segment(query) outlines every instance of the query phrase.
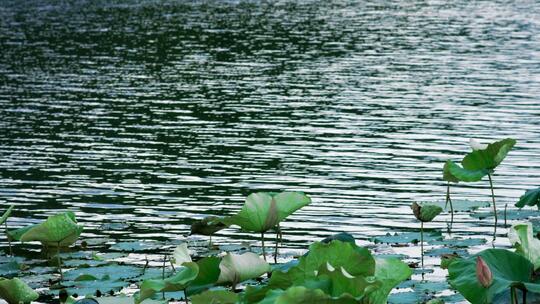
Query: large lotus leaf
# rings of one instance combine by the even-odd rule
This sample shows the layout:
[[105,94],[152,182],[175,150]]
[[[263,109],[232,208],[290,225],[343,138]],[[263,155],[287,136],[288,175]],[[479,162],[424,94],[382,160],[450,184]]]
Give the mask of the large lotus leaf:
[[0,219],[0,225],[5,224],[3,223],[7,220],[11,213],[14,207],[14,205],[11,205],[4,213]]
[[281,271],[277,271],[273,272],[269,285],[273,288],[278,288],[285,289],[293,285],[298,285],[305,281],[315,277],[321,266],[329,264],[338,269],[342,268],[348,273],[353,276],[365,276],[363,277],[373,276],[375,272],[375,260],[368,249],[360,247],[348,242],[343,242],[335,240],[329,243],[322,243],[318,242],[311,245],[308,254],[300,258],[297,266],[290,268],[287,272]]
[[508,234],[508,238],[512,245],[516,248],[516,252],[522,255],[528,259],[534,265],[534,269],[537,270],[540,266],[540,240],[535,237],[533,233],[533,228],[531,223],[520,223],[512,226]]
[[303,304],[307,303],[318,304],[356,304],[359,302],[350,295],[344,295],[338,298],[334,298],[328,295],[323,291],[319,289],[311,289],[301,286],[297,286],[286,289],[288,290],[271,290],[262,301],[258,302],[258,304]]
[[199,268],[199,272],[197,276],[188,286],[187,291],[189,295],[193,295],[201,292],[206,290],[214,285],[217,281],[220,275],[220,267],[221,259],[216,257],[206,257],[196,261]]
[[191,224],[191,234],[212,235],[221,230],[229,226],[223,222],[220,218],[214,216],[210,216],[201,220],[197,220]]
[[0,278],[0,298],[4,299],[10,304],[28,303],[37,299],[40,296],[33,290],[24,282],[17,278],[10,279]]
[[346,272],[342,267],[337,269],[332,266],[330,262],[327,262],[327,265],[322,265],[318,271],[316,279],[307,280],[303,285],[307,287],[316,287],[314,289],[319,288],[332,297],[339,297],[346,294],[350,295],[357,299],[362,298],[365,294],[377,289],[381,286],[381,282],[377,281],[372,277],[367,278],[363,276],[353,276]]
[[311,200],[307,195],[297,192],[282,192],[277,194],[265,192],[254,193],[248,196],[240,212],[234,216],[223,219],[223,222],[227,224],[235,224],[241,227],[243,230],[257,232],[264,232],[274,227],[288,216],[297,210],[309,204]]
[[191,297],[191,302],[194,304],[233,304],[237,302],[239,298],[237,294],[233,292],[226,290],[208,290],[203,293]]
[[413,203],[411,207],[416,218],[421,221],[424,222],[430,222],[438,215],[443,211],[442,207],[436,205],[428,204],[424,204],[420,205],[416,203]]
[[490,172],[486,169],[471,170],[463,168],[460,166],[449,160],[448,160],[446,164],[447,169],[450,174],[461,181],[468,182],[474,182],[479,181]]
[[254,253],[249,252],[240,255],[229,253],[223,258],[219,266],[220,270],[220,274],[217,283],[220,284],[226,284],[228,283],[234,285],[245,280],[257,278],[263,274],[269,272],[271,268],[269,264]]
[[[469,301],[473,304],[483,304],[492,303],[495,296],[507,290],[512,286],[521,286],[531,292],[537,293],[540,292],[540,284],[536,281],[531,280],[534,268],[533,264],[524,257],[520,255],[504,249],[487,249],[474,256],[464,259],[458,259],[451,263],[448,268],[449,274],[449,283],[456,289]],[[476,270],[477,256],[481,256],[491,271],[493,279],[492,283],[486,288],[481,285],[477,277]]]
[[515,139],[508,138],[503,140],[492,143],[487,146],[487,148],[480,150],[476,150],[467,154],[462,161],[462,165],[464,169],[471,171],[482,170],[486,170],[491,171],[495,169],[504,159],[508,153],[516,143]]
[[75,242],[83,230],[82,226],[77,225],[74,214],[70,212],[63,213],[51,216],[44,222],[33,227],[24,233],[21,237],[21,242],[38,241],[47,246],[68,246]]
[[184,267],[180,269],[172,276],[166,279],[162,280],[156,279],[146,280],[141,284],[139,292],[134,296],[135,300],[135,304],[139,304],[146,299],[151,297],[155,294],[161,292],[166,292],[181,291],[186,289],[189,283],[193,281],[197,276],[199,271],[198,264],[191,262],[183,263]]
[[535,204],[539,210],[540,208],[540,188],[536,189],[532,189],[528,190],[521,196],[519,200],[515,205],[516,207],[521,208],[525,206],[526,205],[531,206],[535,206]]
[[448,159],[443,168],[443,178],[444,180],[449,182],[458,183],[459,181],[459,179],[455,176],[451,172],[449,167],[452,165],[452,161]]
[[381,282],[382,285],[373,292],[369,293],[361,302],[365,304],[385,304],[391,291],[402,282],[408,279],[412,275],[412,271],[407,264],[395,258],[380,258],[378,257],[374,259],[376,263],[375,270],[375,277],[377,281]]
[[38,225],[39,224],[33,224],[35,225],[31,225],[24,227],[12,230],[8,230],[6,233],[9,239],[11,240],[20,241],[22,236],[23,235],[28,231]]

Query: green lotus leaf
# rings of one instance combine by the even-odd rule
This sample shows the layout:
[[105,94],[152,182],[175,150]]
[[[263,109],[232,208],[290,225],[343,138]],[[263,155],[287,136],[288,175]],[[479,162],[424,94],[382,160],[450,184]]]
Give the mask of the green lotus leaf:
[[288,216],[297,210],[309,204],[311,200],[307,195],[297,192],[284,192],[278,193],[260,192],[249,195],[246,199],[245,203],[239,213],[233,216],[223,219],[223,222],[229,225],[234,224],[240,226],[243,230],[255,232],[264,232],[274,227]]
[[531,206],[535,206],[535,204],[539,210],[540,208],[540,188],[536,189],[532,189],[528,190],[521,196],[519,200],[515,205],[515,206],[519,208],[523,208],[526,205]]
[[318,242],[311,245],[308,254],[300,258],[298,265],[291,268],[286,272],[282,271],[274,271],[268,285],[272,288],[280,288],[284,290],[294,285],[300,285],[307,280],[315,278],[321,266],[326,266],[328,262],[336,269],[342,269],[352,276],[365,276],[363,277],[373,276],[375,272],[375,260],[368,249],[360,247],[348,242],[343,242],[335,240],[329,243],[324,243]]
[[166,292],[181,291],[186,289],[189,283],[197,277],[199,270],[197,263],[191,262],[183,263],[184,267],[180,269],[172,276],[166,279],[162,280],[158,279],[154,279],[146,280],[141,284],[139,292],[135,294],[135,304],[138,304],[151,297],[155,294],[161,292]]
[[413,203],[411,207],[416,218],[421,221],[424,222],[430,222],[438,215],[443,211],[442,207],[436,205],[428,204],[424,204],[420,205],[416,203]]
[[40,296],[24,282],[17,278],[10,279],[0,278],[0,298],[5,300],[10,304],[29,303],[37,299]]
[[257,304],[303,304],[308,303],[319,304],[356,304],[359,302],[350,295],[345,295],[335,298],[332,297],[319,289],[311,289],[301,286],[297,286],[286,289],[288,290],[273,290],[269,292],[265,298]]
[[317,275],[315,279],[308,280],[301,285],[308,287],[312,287],[312,289],[319,288],[332,297],[339,297],[346,294],[352,296],[357,299],[361,299],[364,295],[377,289],[381,286],[381,282],[377,281],[373,277],[353,276],[346,272],[343,267],[335,268],[331,265],[331,261],[326,264],[321,266],[317,272]]
[[11,213],[14,207],[14,205],[11,205],[4,213],[0,219],[0,225],[5,224],[3,223],[7,220]]
[[[469,301],[473,304],[485,304],[492,303],[495,297],[509,289],[512,286],[519,286],[524,288],[531,292],[536,293],[540,292],[540,283],[536,280],[532,280],[534,268],[533,264],[523,256],[504,249],[487,249],[474,256],[464,259],[459,259],[452,262],[448,267],[449,275],[449,283],[456,289]],[[476,256],[481,256],[491,271],[493,278],[492,283],[486,288],[481,285],[477,277],[476,270]]]
[[533,228],[531,223],[520,223],[512,226],[508,234],[508,238],[512,245],[516,248],[516,252],[521,255],[527,258],[534,266],[535,271],[540,268],[540,240],[535,237],[533,233]]
[[516,143],[515,139],[508,138],[506,139],[489,144],[486,149],[476,150],[467,154],[462,161],[462,165],[464,169],[471,171],[484,170],[491,171],[495,169],[504,159]]
[[201,220],[197,220],[191,224],[191,234],[195,234],[211,236],[217,232],[228,227],[228,225],[223,222],[220,218],[214,216],[210,216]]
[[77,225],[74,213],[70,212],[63,213],[51,216],[44,222],[34,226],[24,233],[19,239],[23,242],[34,241],[39,241],[46,246],[50,246],[52,247],[59,246],[61,247],[68,246],[75,242],[81,233],[84,227]]
[[453,164],[451,160],[447,160],[443,168],[443,178],[444,180],[449,182],[458,183],[459,181],[459,179],[455,176],[451,172],[449,167]]
[[377,281],[381,282],[382,285],[373,292],[369,293],[361,302],[365,304],[383,304],[387,303],[388,297],[391,291],[398,285],[409,278],[413,273],[407,264],[395,258],[381,258],[377,257],[375,260],[376,264],[375,269],[375,277]]
[[199,268],[199,272],[197,276],[188,286],[187,291],[189,295],[194,295],[206,290],[214,286],[218,279],[220,275],[220,267],[221,259],[217,257],[206,257],[196,261]]
[[20,241],[22,236],[23,235],[28,231],[38,225],[39,224],[33,224],[35,225],[31,225],[24,227],[12,230],[7,231],[6,233],[10,240]]
[[270,271],[270,265],[256,254],[249,252],[240,255],[229,253],[223,258],[219,266],[220,270],[220,274],[216,284],[230,284],[235,285],[246,280],[256,278]]
[[226,290],[208,290],[203,293],[191,297],[191,302],[194,304],[233,304],[235,303],[240,299],[236,293]]
[[460,181],[469,182],[474,182],[479,181],[490,172],[486,169],[473,170],[469,170],[462,167],[449,160],[448,160],[445,166],[451,175],[456,178]]

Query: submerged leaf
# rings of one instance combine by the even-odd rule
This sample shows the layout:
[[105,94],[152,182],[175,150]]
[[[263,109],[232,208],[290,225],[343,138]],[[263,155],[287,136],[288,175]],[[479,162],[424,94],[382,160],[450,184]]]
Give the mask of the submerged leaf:
[[22,242],[35,241],[39,241],[46,246],[59,246],[61,247],[70,245],[75,242],[83,230],[82,226],[77,225],[74,214],[71,212],[67,212],[58,214],[48,217],[46,221],[32,227],[22,235],[20,239]]
[[519,200],[515,205],[516,207],[521,208],[522,208],[527,205],[530,206],[535,206],[535,204],[539,210],[540,208],[540,188],[536,188],[538,189],[532,189],[528,190],[521,196]]
[[509,231],[508,236],[510,243],[516,248],[516,252],[522,255],[528,259],[534,266],[535,271],[540,268],[540,240],[535,237],[533,233],[533,228],[531,223],[519,223],[514,225],[513,225]]
[[28,303],[37,299],[40,296],[33,290],[24,282],[17,278],[10,279],[0,278],[0,298],[4,299],[10,304]]

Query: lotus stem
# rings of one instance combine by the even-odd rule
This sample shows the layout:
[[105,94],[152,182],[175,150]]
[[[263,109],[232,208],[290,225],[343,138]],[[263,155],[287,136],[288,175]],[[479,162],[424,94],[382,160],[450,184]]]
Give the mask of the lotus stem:
[[276,229],[276,235],[275,246],[274,259],[274,263],[278,264],[277,263],[277,259],[279,247],[279,241],[280,227],[278,222]]
[[[167,254],[164,255],[162,270],[162,280],[166,279],[165,278],[165,267],[167,259]],[[165,300],[165,293],[163,290],[162,295],[162,299]]]
[[172,258],[169,258],[168,260],[171,266],[173,273],[177,272],[176,271],[176,270],[173,263]]
[[490,187],[491,191],[493,208],[495,220],[494,225],[494,231],[493,240],[497,239],[496,238],[496,235],[498,218],[496,206],[494,191],[492,179],[491,174],[488,173],[489,183],[490,181]]
[[57,258],[58,268],[60,275],[60,280],[63,281],[64,277],[63,279],[62,263],[60,255],[60,242],[58,242],[57,245],[58,245],[57,250]]
[[509,204],[505,204],[504,215],[504,226],[507,227],[507,205]]
[[522,304],[526,304],[527,298],[527,291],[526,289],[522,289]]
[[424,257],[423,240],[423,223],[421,220],[421,238],[420,242],[421,250],[421,261],[422,273],[422,277],[424,274]]
[[266,261],[265,245],[264,240],[264,232],[261,232],[261,236],[262,248],[263,259]]
[[7,235],[8,231],[7,220],[4,222],[5,226],[5,232],[8,242],[9,249],[10,255],[11,256],[13,256],[13,252],[11,244],[11,240],[8,234]]
[[188,294],[187,292],[187,288],[184,289],[184,293],[185,303],[188,304],[189,304]]
[[209,236],[209,241],[208,248],[211,249],[212,247],[212,235]]
[[149,265],[149,261],[147,255],[145,255],[145,264],[143,268],[143,276],[146,270]]
[[511,287],[511,292],[510,294],[511,298],[511,302],[509,303],[514,304],[518,304],[517,300],[516,291],[514,287]]
[[450,227],[449,229],[451,234],[451,232],[454,218],[454,213],[452,201],[450,195],[450,182],[447,183],[447,189],[446,198],[445,209],[449,202],[450,206],[450,212],[451,216]]

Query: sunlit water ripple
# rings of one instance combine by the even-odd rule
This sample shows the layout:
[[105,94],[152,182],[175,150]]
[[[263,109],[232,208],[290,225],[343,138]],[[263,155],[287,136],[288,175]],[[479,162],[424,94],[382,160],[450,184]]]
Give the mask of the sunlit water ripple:
[[[18,205],[10,226],[23,226],[61,210],[72,209],[87,229],[82,237],[107,236],[113,239],[183,239],[192,221],[210,215],[228,215],[240,208],[246,195],[257,190],[302,190],[311,196],[314,203],[292,215],[283,225],[288,248],[300,248],[327,235],[346,230],[367,245],[370,237],[417,227],[408,205],[415,200],[442,200],[446,192],[440,169],[447,158],[458,160],[467,150],[470,136],[485,142],[512,136],[519,142],[494,176],[499,208],[513,205],[524,190],[540,185],[540,7],[536,1],[388,1],[372,3],[361,1],[139,1],[25,1],[5,0],[0,3],[0,203]],[[487,218],[482,226],[466,214],[456,215],[456,234],[489,237],[491,221]],[[488,181],[453,187],[455,198],[489,200]],[[257,236],[228,228],[215,239],[219,243],[253,239]],[[132,223],[128,231],[102,231],[101,224],[122,221]],[[439,217],[430,227],[446,228],[447,215]],[[509,245],[503,236],[496,244]]]

